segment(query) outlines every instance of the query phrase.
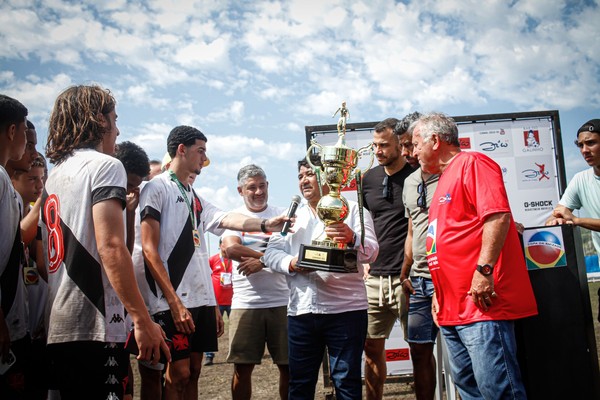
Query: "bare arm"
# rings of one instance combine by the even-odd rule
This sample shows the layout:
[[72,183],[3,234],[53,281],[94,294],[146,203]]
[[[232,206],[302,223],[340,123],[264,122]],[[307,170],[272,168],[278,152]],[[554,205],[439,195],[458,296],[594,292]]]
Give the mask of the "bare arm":
[[34,206],[30,210],[28,214],[22,219],[20,224],[21,228],[22,239],[25,245],[29,245],[35,238],[37,233],[38,222],[40,214],[41,201],[41,197],[36,200]]
[[571,224],[595,231],[600,231],[600,219],[592,218],[581,218],[574,215],[572,210],[562,205],[558,205],[554,210],[552,216],[546,221],[546,225]]
[[190,313],[181,301],[172,285],[169,277],[159,253],[158,248],[160,237],[160,223],[155,219],[148,217],[141,221],[141,230],[142,250],[144,258],[150,270],[152,276],[159,286],[169,306],[177,330],[186,334],[191,334],[196,330]]
[[[510,225],[510,213],[497,213],[490,216],[484,221],[481,249],[477,264],[481,265],[488,264],[494,266],[498,259],[506,238]],[[469,293],[472,297],[473,301],[482,309],[487,310],[492,303],[492,299],[495,295],[494,288],[494,273],[486,277],[477,271],[475,271],[473,277]]]
[[411,268],[413,263],[413,253],[412,249],[413,235],[412,218],[409,218],[408,223],[408,230],[404,248],[404,258],[402,267],[400,275],[401,286],[403,291],[407,296],[415,293],[411,280],[409,279],[410,273]]
[[103,267],[112,286],[132,318],[135,328],[136,339],[139,349],[138,359],[151,360],[155,363],[160,359],[160,348],[164,353],[170,359],[169,349],[164,339],[164,333],[158,324],[153,323],[146,308],[135,279],[132,260],[125,246],[123,220],[121,205],[117,199],[111,199],[94,204],[92,211],[96,241]]
[[[221,221],[219,227],[233,230],[249,232],[256,232],[261,231],[261,227],[262,219],[250,217],[239,213],[230,212]],[[284,223],[288,218],[282,215],[266,220],[266,228],[268,232],[280,232]]]
[[239,237],[235,236],[228,236],[223,238],[223,243],[226,249],[227,257],[232,260],[238,261],[242,261],[242,257],[250,257],[258,259],[264,254],[254,250],[242,245]]
[[126,227],[127,233],[126,240],[127,248],[132,255],[135,242],[135,211],[139,203],[139,188],[135,188],[131,193],[127,194],[126,203]]
[[264,254],[242,245],[239,237],[235,236],[228,236],[223,238],[223,243],[226,248],[227,258],[234,260],[239,262],[237,269],[241,274],[246,276],[260,271],[266,266],[258,259]]

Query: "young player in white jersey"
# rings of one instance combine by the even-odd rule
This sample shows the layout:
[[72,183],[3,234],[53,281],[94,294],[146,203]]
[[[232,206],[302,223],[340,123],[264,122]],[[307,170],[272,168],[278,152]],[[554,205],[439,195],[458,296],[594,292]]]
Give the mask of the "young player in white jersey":
[[126,189],[126,174],[122,164],[110,155],[114,153],[116,137],[119,133],[116,123],[115,101],[110,92],[97,86],[76,86],[67,89],[57,97],[50,119],[47,149],[47,155],[55,165],[47,181],[43,196],[42,217],[42,230],[47,259],[49,291],[48,318],[48,348],[53,368],[57,371],[55,384],[59,389],[62,400],[83,398],[92,399],[122,398],[127,371],[127,353],[122,349],[128,328],[125,323],[124,305],[133,320],[140,359],[151,359],[157,363],[161,351],[170,356],[161,328],[151,320],[135,282],[131,258],[125,244],[123,217]]
[[[233,293],[229,331],[230,346],[227,361],[234,364],[234,370],[231,387],[233,399],[251,398],[252,389],[251,375],[256,364],[260,364],[264,354],[266,344],[273,361],[277,365],[279,372],[279,394],[281,399],[287,399],[289,374],[288,369],[287,305],[289,298],[289,291],[285,275],[274,272],[263,263],[261,258],[271,237],[271,233],[226,231],[223,235],[223,241],[229,258],[237,261],[233,268]],[[244,206],[233,211],[257,218],[267,218],[283,214],[285,209],[268,205],[268,183],[264,169],[252,164],[241,168],[238,174],[238,193],[244,198]]]
[[21,210],[18,202],[17,196],[5,167],[9,160],[20,160],[25,152],[26,140],[26,118],[28,111],[21,103],[14,99],[4,95],[0,95],[0,222],[0,281],[0,363],[8,363],[16,357],[14,364],[0,377],[0,393],[9,398],[22,399],[24,395],[25,385],[24,370],[29,344],[29,338],[27,334],[27,318],[26,295],[23,279],[21,274],[24,260],[24,253],[19,222],[21,218]]
[[172,343],[172,361],[166,366],[164,399],[197,399],[198,383],[204,352],[217,350],[217,336],[223,333],[223,321],[217,311],[208,260],[209,256],[203,233],[208,232],[219,235],[225,229],[252,231],[276,231],[281,229],[286,219],[284,216],[268,219],[251,218],[237,213],[225,213],[197,195],[188,181],[191,174],[200,174],[206,160],[206,136],[196,128],[185,126],[177,126],[170,132],[167,142],[168,152],[172,159],[169,170],[150,181],[143,189],[140,201],[141,215],[142,247],[146,265],[150,293],[146,295],[155,320],[160,322]]

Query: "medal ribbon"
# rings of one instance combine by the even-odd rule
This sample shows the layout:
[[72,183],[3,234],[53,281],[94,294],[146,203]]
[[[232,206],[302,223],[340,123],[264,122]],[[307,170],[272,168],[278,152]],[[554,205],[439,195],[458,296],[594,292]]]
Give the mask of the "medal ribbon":
[[176,183],[183,197],[188,209],[192,223],[192,229],[195,230],[196,226],[195,204],[191,204],[185,189],[183,185],[177,177],[173,171],[169,170],[169,173],[172,181]]

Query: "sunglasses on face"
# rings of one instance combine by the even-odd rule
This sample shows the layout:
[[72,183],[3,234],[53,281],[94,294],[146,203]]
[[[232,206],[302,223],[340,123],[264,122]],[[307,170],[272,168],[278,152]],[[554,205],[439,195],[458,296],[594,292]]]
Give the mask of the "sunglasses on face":
[[417,205],[422,209],[427,209],[427,191],[425,181],[423,181],[418,185],[417,190],[419,196],[417,200]]

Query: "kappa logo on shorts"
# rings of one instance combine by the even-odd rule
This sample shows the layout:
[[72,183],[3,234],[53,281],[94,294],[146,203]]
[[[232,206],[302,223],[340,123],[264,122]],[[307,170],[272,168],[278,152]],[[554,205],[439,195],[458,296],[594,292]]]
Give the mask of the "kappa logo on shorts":
[[118,396],[113,392],[110,392],[107,398],[105,399],[108,400],[120,400]]
[[103,365],[105,366],[112,367],[120,365],[118,363],[113,356],[109,356],[107,362]]
[[107,379],[105,382],[105,384],[109,384],[112,385],[120,383],[114,374],[109,374]]

